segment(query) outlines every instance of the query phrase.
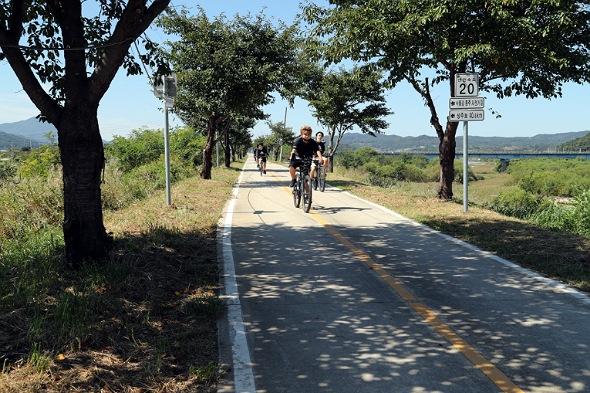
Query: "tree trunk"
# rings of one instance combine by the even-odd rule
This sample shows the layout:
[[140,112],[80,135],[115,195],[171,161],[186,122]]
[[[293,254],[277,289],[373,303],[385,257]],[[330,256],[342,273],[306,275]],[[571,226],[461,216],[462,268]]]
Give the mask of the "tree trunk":
[[106,232],[103,222],[103,218],[101,201],[100,176],[105,162],[102,140],[100,135],[96,109],[89,108],[89,105],[81,105],[64,112],[57,126],[59,147],[63,168],[64,208],[64,217],[63,228],[67,261],[71,266],[78,267],[84,259],[100,259],[106,257],[112,245],[112,239]]
[[[452,123],[447,120],[446,127],[443,131],[430,91],[428,77],[423,83],[410,76],[406,79],[423,98],[431,113],[430,123],[435,130],[439,139],[439,161],[440,165],[439,176],[439,186],[438,197],[445,200],[450,200],[453,196],[452,185],[454,178],[454,164],[456,144],[455,137],[458,123],[454,122]],[[454,96],[454,78],[457,71],[455,67],[449,68],[449,79],[450,97]],[[464,72],[466,64],[462,63],[457,70],[460,72]]]
[[447,123],[443,138],[439,142],[439,151],[440,173],[438,197],[445,200],[449,200],[453,198],[452,184],[455,176],[454,167],[454,163],[456,148],[456,142],[455,137],[458,123],[447,122]]
[[207,141],[204,149],[203,150],[203,166],[201,170],[200,177],[203,179],[211,179],[212,163],[212,153],[215,141],[215,132],[216,130],[214,124],[216,123],[212,120],[210,120],[208,125],[207,136]]
[[224,164],[226,168],[230,168],[231,166],[231,150],[230,141],[229,130],[229,126],[226,126],[226,128],[224,134]]

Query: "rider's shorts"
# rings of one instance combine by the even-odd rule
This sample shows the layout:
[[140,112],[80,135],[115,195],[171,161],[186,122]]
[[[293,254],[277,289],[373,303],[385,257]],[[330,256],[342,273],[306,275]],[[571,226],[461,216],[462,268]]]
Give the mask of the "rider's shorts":
[[266,163],[267,161],[267,157],[265,156],[260,156],[259,159],[260,161]]
[[[289,167],[292,167],[296,169],[303,163],[303,160],[301,158],[295,157],[291,157]],[[313,160],[311,165],[312,167],[313,168],[317,166],[315,160]]]

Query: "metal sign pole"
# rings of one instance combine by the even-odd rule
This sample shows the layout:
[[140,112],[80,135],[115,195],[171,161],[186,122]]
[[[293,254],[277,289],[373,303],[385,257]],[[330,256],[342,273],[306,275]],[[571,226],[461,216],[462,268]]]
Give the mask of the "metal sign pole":
[[163,76],[164,89],[165,117],[164,147],[165,151],[165,170],[166,192],[166,202],[169,207],[172,203],[171,199],[170,178],[170,162],[169,139],[169,117],[168,104],[166,96],[166,83],[165,76]]
[[166,202],[169,207],[172,203],[171,197],[170,176],[170,159],[169,136],[169,111],[166,105],[165,112],[165,132],[164,136],[165,150],[165,155],[166,187]]
[[465,213],[468,211],[468,184],[469,180],[468,173],[468,121],[463,121],[463,134],[464,132],[463,139],[463,209]]

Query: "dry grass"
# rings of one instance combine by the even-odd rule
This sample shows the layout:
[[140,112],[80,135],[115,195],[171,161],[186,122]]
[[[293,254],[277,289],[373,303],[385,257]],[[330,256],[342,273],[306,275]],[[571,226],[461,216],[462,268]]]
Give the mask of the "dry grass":
[[[454,202],[444,202],[436,198],[436,183],[401,183],[391,188],[383,188],[367,185],[362,172],[337,169],[334,173],[329,175],[329,183],[352,192],[362,197],[387,207],[405,216],[455,237],[469,242],[481,248],[535,270],[547,276],[561,280],[579,289],[590,292],[590,239],[565,232],[554,231],[541,228],[531,223],[502,215],[475,205],[471,206],[468,215],[462,212],[460,183],[454,185],[455,192],[460,191]],[[476,201],[484,202],[498,193],[500,189],[510,186],[510,179],[503,174],[483,173],[486,180],[474,182],[471,189]]]
[[165,207],[163,191],[158,192],[147,199],[115,212],[107,212],[104,225],[115,236],[115,247],[111,260],[85,268],[78,272],[66,272],[56,263],[54,272],[47,272],[53,279],[34,305],[0,315],[0,328],[11,335],[0,339],[4,369],[0,376],[0,392],[214,392],[216,383],[217,343],[216,321],[222,306],[217,296],[218,274],[216,255],[216,224],[239,171],[217,169],[211,182],[191,177],[173,186],[173,208]]

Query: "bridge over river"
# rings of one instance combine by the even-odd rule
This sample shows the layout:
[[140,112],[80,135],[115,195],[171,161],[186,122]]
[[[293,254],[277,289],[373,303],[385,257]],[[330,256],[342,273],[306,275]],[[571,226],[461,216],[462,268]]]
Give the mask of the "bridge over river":
[[[502,152],[492,153],[481,153],[475,152],[473,153],[469,153],[469,157],[473,158],[488,159],[504,159],[508,160],[519,159],[542,158],[582,159],[590,159],[590,152],[578,153],[506,153]],[[431,159],[438,158],[438,152],[389,152],[384,155],[394,155],[408,154],[425,156]],[[462,151],[456,151],[456,157],[458,158],[462,157]]]

